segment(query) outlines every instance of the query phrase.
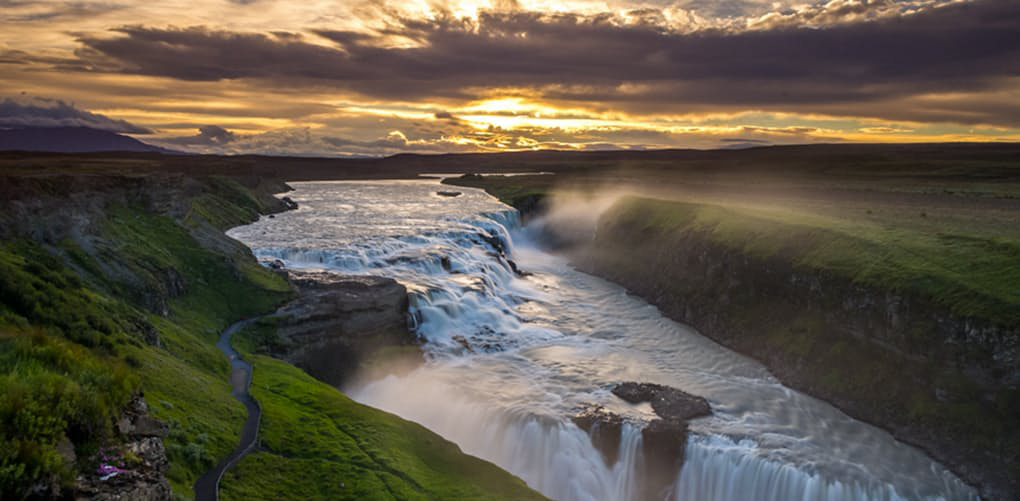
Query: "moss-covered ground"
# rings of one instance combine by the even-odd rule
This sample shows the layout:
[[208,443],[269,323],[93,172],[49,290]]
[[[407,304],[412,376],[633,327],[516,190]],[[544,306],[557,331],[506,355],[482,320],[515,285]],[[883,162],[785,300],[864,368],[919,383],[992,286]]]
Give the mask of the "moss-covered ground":
[[[270,208],[265,197],[227,178],[202,178],[201,189],[187,200],[187,213],[173,217],[146,206],[115,202],[92,214],[88,232],[53,241],[28,236],[0,241],[0,499],[30,498],[33,487],[54,482],[69,487],[78,473],[96,468],[96,452],[119,441],[112,424],[135,394],[143,392],[152,414],[170,425],[165,444],[170,461],[169,480],[175,497],[191,499],[194,481],[236,447],[246,410],[231,394],[228,362],[215,345],[221,330],[236,320],[268,312],[293,294],[285,279],[259,265],[246,247],[223,236],[221,230],[250,221]],[[257,356],[254,395],[265,408],[262,438],[265,450],[244,461],[226,482],[225,495],[237,499],[479,499],[538,499],[520,480],[492,465],[461,453],[455,446],[415,424],[356,403],[284,362]],[[275,325],[259,321],[248,335],[237,338],[242,351],[265,351],[273,348]],[[65,178],[34,184],[43,194],[68,190]],[[72,463],[61,449],[73,445],[78,460]]]
[[248,354],[254,362],[254,377],[251,392],[263,408],[259,450],[245,458],[226,474],[221,484],[221,495],[224,500],[263,499],[289,499],[326,500],[494,499],[507,500],[544,499],[516,478],[488,462],[463,454],[457,446],[421,426],[385,412],[356,403],[338,391],[284,362],[264,356]]
[[[228,253],[196,239],[185,224],[141,207],[111,206],[103,214],[89,252],[68,238],[56,245],[23,239],[0,244],[0,366],[4,381],[0,407],[4,443],[0,466],[3,497],[22,498],[30,486],[58,474],[66,483],[73,479],[72,467],[57,451],[57,444],[69,439],[82,459],[75,467],[88,468],[88,456],[115,438],[110,425],[130,397],[142,390],[154,415],[171,425],[166,445],[171,463],[169,477],[175,493],[190,498],[193,481],[234,447],[245,416],[243,407],[233,399],[227,379],[228,363],[214,345],[218,332],[232,321],[271,309],[291,294],[286,281],[262,268],[245,252]],[[257,206],[253,199],[220,217],[219,224],[250,222]],[[165,302],[166,316],[153,312],[152,302]],[[167,285],[167,276],[176,276],[183,291]],[[196,208],[220,190],[213,190],[196,200]],[[189,218],[192,224],[210,224],[204,220]]]
[[959,315],[984,319],[1005,326],[1020,326],[1020,236],[1006,234],[995,236],[971,232],[950,225],[933,232],[924,226],[842,218],[787,208],[756,207],[752,208],[678,202],[630,197],[618,202],[605,216],[616,223],[641,228],[661,238],[681,232],[696,231],[723,245],[734,246],[750,256],[765,258],[778,256],[795,265],[847,277],[855,282],[887,290],[912,293],[928,297]]

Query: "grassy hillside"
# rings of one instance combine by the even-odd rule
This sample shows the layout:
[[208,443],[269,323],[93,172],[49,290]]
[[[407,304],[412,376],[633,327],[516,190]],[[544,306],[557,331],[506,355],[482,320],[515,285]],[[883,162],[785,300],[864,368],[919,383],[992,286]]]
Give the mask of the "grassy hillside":
[[[283,207],[268,194],[280,186],[252,179],[129,176],[39,176],[0,178],[2,190],[11,194],[0,217],[6,239],[0,240],[0,499],[48,497],[51,484],[70,493],[76,474],[96,470],[100,450],[115,451],[123,439],[112,426],[130,400],[142,391],[153,415],[170,426],[165,443],[170,463],[169,480],[175,496],[191,499],[193,482],[235,447],[245,418],[245,408],[230,395],[229,363],[215,347],[220,331],[234,321],[270,311],[293,294],[285,279],[258,265],[248,248],[224,236],[222,230]],[[266,408],[263,439],[268,451],[244,461],[229,488],[247,499],[302,496],[332,499],[352,491],[361,499],[393,491],[397,497],[535,498],[521,481],[491,465],[460,453],[455,446],[414,424],[357,404],[284,362],[258,358],[255,393]]]
[[984,319],[1005,326],[1020,326],[1020,238],[1013,235],[994,236],[975,233],[946,224],[933,231],[924,224],[926,216],[917,215],[917,224],[885,224],[881,221],[840,218],[793,209],[765,207],[752,208],[678,202],[630,197],[619,201],[604,217],[615,224],[631,226],[661,240],[682,232],[695,231],[708,235],[713,241],[739,249],[749,256],[761,258],[779,257],[799,267],[839,275],[864,285],[925,296],[959,315]]
[[284,362],[263,356],[249,355],[254,361],[253,394],[263,407],[259,451],[245,458],[225,476],[221,486],[221,497],[226,500],[265,498],[380,500],[441,499],[488,499],[511,500],[544,499],[518,479],[489,463],[462,453],[456,445],[418,425],[382,411],[356,403],[338,391]]
[[[194,479],[235,446],[245,411],[231,396],[227,362],[214,346],[219,330],[235,320],[270,309],[290,295],[288,283],[259,266],[243,247],[202,237],[214,226],[198,212],[204,200],[224,199],[234,210],[216,222],[242,224],[268,208],[243,187],[223,178],[201,181],[201,195],[187,202],[189,210],[180,220],[158,212],[138,198],[124,205],[119,197],[98,212],[91,213],[86,231],[31,239],[31,235],[0,242],[0,368],[4,382],[0,403],[1,436],[0,479],[4,499],[28,496],[30,489],[58,478],[67,488],[77,472],[95,468],[94,456],[101,447],[116,446],[119,439],[110,426],[131,396],[143,391],[154,415],[171,426],[166,445],[171,464],[169,476],[174,492],[189,497]],[[62,180],[35,180],[39,200],[47,200],[48,192],[70,189]],[[57,451],[62,443],[73,445],[78,461]],[[53,211],[88,212],[87,208],[56,204]],[[31,221],[18,223],[35,228]]]

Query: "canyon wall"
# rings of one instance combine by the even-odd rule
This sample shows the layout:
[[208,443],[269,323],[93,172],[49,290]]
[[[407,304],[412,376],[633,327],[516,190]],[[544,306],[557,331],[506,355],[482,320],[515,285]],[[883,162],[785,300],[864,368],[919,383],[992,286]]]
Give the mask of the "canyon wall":
[[789,254],[800,242],[787,242],[768,255],[749,252],[737,240],[722,240],[709,229],[692,225],[662,227],[646,224],[651,215],[635,210],[610,210],[600,219],[594,242],[573,252],[573,261],[581,270],[609,279],[658,307],[666,316],[692,326],[711,339],[764,363],[784,384],[830,402],[851,415],[889,430],[899,439],[920,447],[975,485],[990,499],[1012,499],[1018,491],[1020,434],[1016,428],[1017,402],[1019,328],[956,315],[924,295],[865,285],[829,270],[801,266]]

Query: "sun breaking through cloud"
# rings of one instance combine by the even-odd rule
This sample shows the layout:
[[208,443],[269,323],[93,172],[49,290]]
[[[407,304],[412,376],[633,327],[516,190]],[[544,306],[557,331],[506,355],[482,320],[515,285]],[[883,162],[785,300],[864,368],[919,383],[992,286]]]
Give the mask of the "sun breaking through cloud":
[[207,153],[253,153],[348,156],[420,152],[744,147],[753,145],[851,141],[891,142],[1020,140],[1020,4],[1007,0],[835,0],[812,3],[740,1],[524,1],[295,3],[277,0],[192,2],[88,1],[67,2],[19,0],[0,3],[0,72],[0,127],[69,123],[146,136],[145,140],[165,147]]

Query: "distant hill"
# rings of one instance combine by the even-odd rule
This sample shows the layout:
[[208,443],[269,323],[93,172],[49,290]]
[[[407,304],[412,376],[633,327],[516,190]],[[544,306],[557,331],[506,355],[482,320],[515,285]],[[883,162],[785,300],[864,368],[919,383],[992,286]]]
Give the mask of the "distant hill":
[[147,144],[127,136],[103,130],[84,127],[27,127],[29,128],[0,129],[0,151],[26,151],[68,153],[107,152],[115,151],[136,152],[178,153],[173,151]]

